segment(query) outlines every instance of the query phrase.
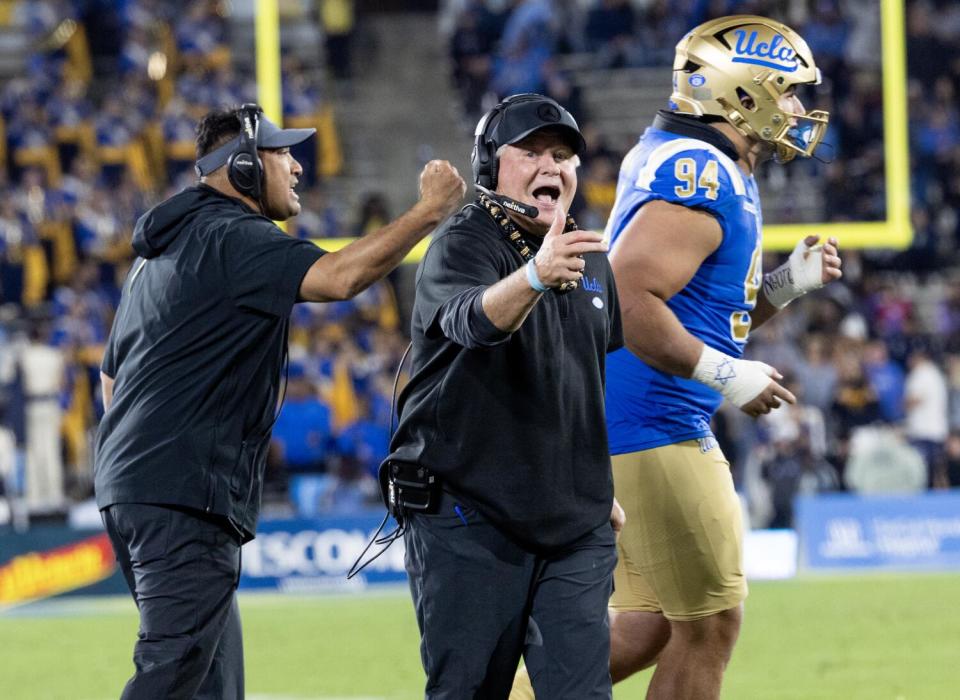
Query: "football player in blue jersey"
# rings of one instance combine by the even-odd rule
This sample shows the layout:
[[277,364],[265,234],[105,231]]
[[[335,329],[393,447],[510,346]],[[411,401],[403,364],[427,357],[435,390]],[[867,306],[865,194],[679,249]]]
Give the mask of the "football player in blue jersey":
[[616,495],[627,514],[611,606],[611,670],[616,681],[656,662],[647,698],[719,698],[722,677],[738,636],[747,588],[742,565],[742,517],[729,466],[710,431],[710,418],[724,398],[753,417],[796,400],[773,367],[741,358],[749,333],[796,298],[842,276],[837,240],[810,236],[799,242],[783,267],[762,274],[762,212],[754,173],[760,162],[812,156],[826,129],[828,113],[806,110],[796,91],[821,80],[812,55],[802,37],[780,22],[756,16],[732,16],[709,21],[688,33],[677,46],[670,111],[662,111],[622,163],[616,202],[607,227],[611,260],[621,297],[626,347],[610,356],[607,369],[607,413]]
[[[765,160],[785,161],[812,156],[826,129],[828,113],[805,110],[796,90],[819,82],[819,72],[805,40],[781,23],[757,16],[730,16],[706,22],[689,32],[677,45],[670,110],[662,111],[622,162],[614,208],[607,226],[611,261],[620,295],[626,347],[607,357],[607,418],[616,496],[626,512],[611,603],[611,674],[616,682],[656,662],[647,697],[673,700],[718,698],[723,674],[739,633],[747,587],[742,566],[742,514],[728,463],[712,435],[709,420],[724,398],[754,417],[796,400],[774,367],[741,358],[749,333],[794,299],[842,276],[836,239],[820,244],[814,235],[801,240],[784,265],[765,276],[762,270],[762,214],[754,171]],[[519,678],[512,699],[526,697]]]

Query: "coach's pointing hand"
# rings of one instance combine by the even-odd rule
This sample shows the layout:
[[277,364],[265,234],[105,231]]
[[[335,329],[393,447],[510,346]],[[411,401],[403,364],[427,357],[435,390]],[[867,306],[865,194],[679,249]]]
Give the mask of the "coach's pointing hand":
[[455,211],[462,200],[466,191],[466,184],[454,166],[447,161],[437,160],[432,160],[425,165],[419,178],[420,204],[437,219],[438,223]]
[[591,252],[607,252],[607,246],[601,234],[589,231],[573,231],[563,235],[566,219],[566,214],[558,208],[550,229],[544,237],[542,244],[535,258],[535,262],[538,279],[547,287],[555,288],[566,282],[579,281],[582,277],[586,264],[581,255]]

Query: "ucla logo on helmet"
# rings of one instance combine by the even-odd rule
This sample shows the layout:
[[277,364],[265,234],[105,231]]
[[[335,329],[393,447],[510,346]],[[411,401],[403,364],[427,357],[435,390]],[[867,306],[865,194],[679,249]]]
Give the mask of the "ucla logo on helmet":
[[688,78],[689,84],[694,87],[701,87],[707,82],[705,77],[700,74],[695,73]]
[[731,60],[736,63],[744,63],[753,64],[788,72],[795,72],[798,67],[797,53],[785,41],[784,37],[776,33],[769,42],[763,41],[758,41],[758,30],[748,32],[742,29],[733,31],[737,38],[734,49],[735,57]]

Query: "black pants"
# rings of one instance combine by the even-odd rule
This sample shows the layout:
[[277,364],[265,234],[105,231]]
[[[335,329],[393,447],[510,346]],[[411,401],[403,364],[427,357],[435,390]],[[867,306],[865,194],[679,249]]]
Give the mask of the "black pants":
[[444,493],[437,515],[409,515],[405,531],[406,565],[421,636],[421,658],[427,675],[426,700],[498,700],[507,698],[522,653],[537,696],[553,700],[610,699],[608,601],[612,591],[612,573],[616,562],[615,537],[608,522],[561,552],[542,558],[516,545],[477,512]]
[[240,544],[236,535],[228,530],[228,525],[191,510],[143,504],[114,504],[101,513],[120,566],[140,612],[140,626],[133,656],[136,671],[124,689],[121,700],[242,700],[244,693],[242,634],[236,595],[240,566]]

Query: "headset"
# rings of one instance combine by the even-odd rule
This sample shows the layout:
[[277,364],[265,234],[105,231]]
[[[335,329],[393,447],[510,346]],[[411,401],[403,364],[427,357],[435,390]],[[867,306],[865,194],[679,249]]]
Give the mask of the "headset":
[[499,124],[495,122],[496,117],[502,115],[511,104],[545,98],[531,93],[524,93],[508,97],[494,107],[481,119],[476,128],[474,145],[471,156],[471,161],[475,184],[492,191],[496,189],[499,166],[499,158],[496,152],[501,144],[491,139],[493,128]]
[[240,132],[238,145],[227,161],[227,172],[229,181],[238,192],[253,199],[259,203],[261,199],[263,186],[263,166],[257,151],[257,142],[259,131],[259,121],[260,107],[252,103],[245,103],[240,108],[237,113],[240,124]]

